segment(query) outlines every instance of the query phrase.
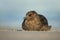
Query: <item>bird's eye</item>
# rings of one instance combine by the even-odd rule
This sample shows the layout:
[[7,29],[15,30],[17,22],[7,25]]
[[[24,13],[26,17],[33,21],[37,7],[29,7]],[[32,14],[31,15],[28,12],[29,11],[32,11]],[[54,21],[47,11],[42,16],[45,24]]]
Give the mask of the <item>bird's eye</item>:
[[28,15],[31,16],[33,14]]

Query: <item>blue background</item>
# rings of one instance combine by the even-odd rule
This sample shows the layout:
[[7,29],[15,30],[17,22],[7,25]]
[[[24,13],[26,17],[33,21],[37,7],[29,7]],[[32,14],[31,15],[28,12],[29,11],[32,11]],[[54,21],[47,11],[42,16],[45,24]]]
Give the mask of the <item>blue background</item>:
[[60,29],[60,0],[0,0],[0,28],[10,28],[19,29],[17,28],[21,29],[21,25],[26,13],[27,12],[31,10],[35,10],[36,12],[45,16],[48,20],[49,25],[52,25],[52,28],[59,29]]

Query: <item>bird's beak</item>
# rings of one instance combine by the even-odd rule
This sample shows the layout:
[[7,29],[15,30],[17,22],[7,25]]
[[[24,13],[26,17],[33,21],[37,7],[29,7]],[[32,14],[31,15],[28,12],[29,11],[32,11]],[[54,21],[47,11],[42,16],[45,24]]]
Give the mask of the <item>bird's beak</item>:
[[26,17],[23,18],[26,19]]

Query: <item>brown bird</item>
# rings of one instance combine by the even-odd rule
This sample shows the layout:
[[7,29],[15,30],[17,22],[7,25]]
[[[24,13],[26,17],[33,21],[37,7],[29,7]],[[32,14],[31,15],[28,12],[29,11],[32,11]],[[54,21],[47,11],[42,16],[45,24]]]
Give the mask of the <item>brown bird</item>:
[[26,16],[23,21],[22,25],[22,29],[28,31],[47,31],[51,29],[51,26],[48,25],[48,22],[46,18],[42,15],[37,13],[38,12],[32,11],[30,11],[26,13]]

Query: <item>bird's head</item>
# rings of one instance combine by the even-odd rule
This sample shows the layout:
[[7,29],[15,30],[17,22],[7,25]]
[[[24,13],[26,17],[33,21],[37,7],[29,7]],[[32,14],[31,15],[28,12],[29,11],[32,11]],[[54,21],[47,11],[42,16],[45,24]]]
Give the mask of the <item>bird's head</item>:
[[26,13],[26,19],[30,20],[31,19],[35,19],[33,18],[37,16],[37,12],[33,11],[30,11]]

